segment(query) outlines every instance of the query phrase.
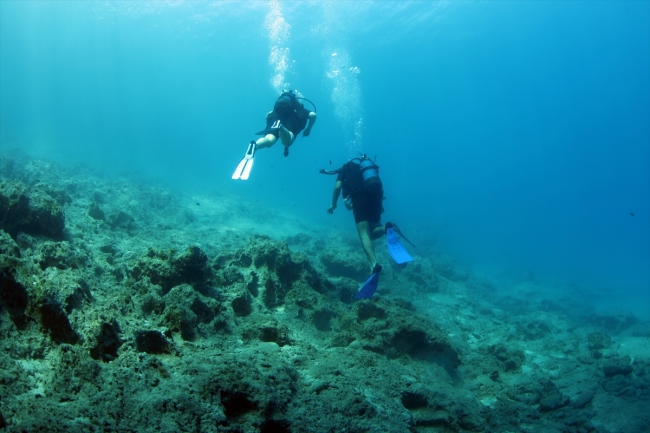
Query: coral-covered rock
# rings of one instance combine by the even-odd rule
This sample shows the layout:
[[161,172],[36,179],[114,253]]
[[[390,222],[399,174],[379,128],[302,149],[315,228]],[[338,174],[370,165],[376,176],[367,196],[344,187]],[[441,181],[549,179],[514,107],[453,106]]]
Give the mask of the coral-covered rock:
[[611,337],[607,334],[600,332],[593,332],[588,335],[588,346],[590,351],[593,358],[600,358],[602,355],[601,351],[610,347],[611,345]]
[[96,202],[92,202],[89,207],[88,211],[88,215],[92,218],[96,220],[105,221],[106,219],[104,211],[102,210]]
[[330,275],[338,277],[345,277],[358,280],[359,279],[367,278],[369,271],[367,261],[361,252],[346,248],[339,249],[327,248],[319,257],[321,261]]
[[609,378],[618,375],[626,376],[633,372],[633,368],[629,359],[621,359],[617,359],[609,360],[602,368],[604,374],[606,378]]
[[438,327],[421,319],[397,305],[379,299],[373,306],[366,306],[367,302],[359,303],[356,309],[357,320],[352,326],[363,348],[367,350],[385,355],[390,359],[398,358],[407,355],[413,359],[434,362],[451,371],[457,368],[461,363],[458,353]]
[[555,384],[549,380],[542,380],[540,383],[542,390],[541,397],[539,403],[539,410],[542,412],[554,411],[568,405],[570,401],[569,397],[561,393]]
[[110,321],[102,323],[100,332],[96,337],[96,343],[90,351],[91,357],[96,360],[101,360],[105,362],[109,362],[117,358],[119,349],[123,343],[120,337],[121,330],[118,323],[114,319]]
[[446,257],[438,257],[435,265],[435,269],[436,273],[451,281],[467,281],[469,277],[468,272],[459,266],[450,259]]
[[33,256],[38,259],[38,263],[41,269],[45,270],[50,267],[55,267],[61,270],[68,269],[76,269],[88,266],[91,260],[86,252],[77,248],[67,241],[56,242],[52,241],[39,242],[36,246]]
[[135,340],[137,351],[144,352],[151,354],[167,354],[171,353],[171,343],[167,340],[163,334],[155,330],[143,330],[135,332]]
[[495,358],[502,371],[508,372],[518,370],[525,360],[525,354],[520,350],[511,350],[505,344],[500,343],[488,347],[487,352]]
[[[66,179],[49,164],[10,164],[0,155],[0,179],[6,182],[8,173],[65,207],[69,236],[60,241],[18,229],[14,238],[0,229],[0,430],[61,432],[104,431],[172,432],[338,432],[513,431],[586,432],[615,427],[621,431],[648,431],[647,403],[650,398],[650,363],[646,346],[647,322],[640,322],[616,336],[629,322],[624,314],[594,316],[586,323],[547,302],[593,304],[582,292],[540,281],[511,288],[506,277],[488,285],[430,247],[420,246],[416,261],[405,268],[389,267],[386,248],[377,248],[378,260],[385,265],[379,289],[371,300],[355,300],[359,285],[368,275],[367,263],[356,237],[286,221],[294,218],[224,194],[196,197],[127,181],[105,181],[78,165]],[[252,229],[280,236],[304,229],[308,234],[288,237],[292,250],[281,240],[245,234]],[[77,199],[71,206],[66,190]],[[98,206],[107,211],[103,222]]]
[[[110,215],[108,219],[108,223],[111,228],[116,229],[124,229],[126,230],[133,229],[135,221],[134,217],[125,212],[121,210],[117,212]],[[98,216],[101,216],[98,211],[94,213]]]
[[548,335],[552,332],[551,326],[547,323],[543,321],[539,320],[527,320],[516,324],[517,328],[519,334],[523,336],[527,340],[538,340]]
[[59,343],[75,344],[79,342],[80,338],[76,331],[72,327],[68,317],[62,305],[53,299],[47,298],[43,298],[31,307],[30,316],[37,318],[41,324],[47,331],[54,342]]
[[10,317],[14,324],[20,329],[24,328],[27,324],[29,318],[25,314],[25,310],[28,304],[28,295],[26,290],[20,283],[16,282],[15,277],[10,270],[0,270],[0,306],[8,311]]
[[194,299],[196,299],[197,295],[193,288],[186,284],[182,284],[173,288],[164,296],[166,307],[160,325],[165,327],[170,332],[175,333],[179,333],[184,340],[189,341],[195,340],[197,332],[198,318],[196,314],[190,308]]
[[23,232],[38,236],[44,236],[56,239],[62,239],[65,226],[65,216],[61,205],[49,195],[37,187],[30,187],[18,181],[0,183],[0,228],[8,233],[15,239],[18,232]]
[[25,313],[39,322],[55,342],[60,343],[76,344],[82,340],[78,330],[71,324],[69,316],[73,311],[82,309],[93,302],[93,296],[87,283],[72,269],[61,270],[56,267],[48,267],[28,288],[29,302]]
[[242,317],[250,315],[253,311],[251,298],[249,293],[245,292],[234,298],[231,302],[231,306],[233,311],[236,316]]
[[27,324],[29,318],[24,314],[28,303],[28,294],[26,288],[19,281],[18,270],[23,267],[23,262],[17,245],[13,239],[5,232],[0,229],[0,307],[6,309],[13,323],[20,329],[24,328]]
[[281,347],[290,344],[289,331],[287,327],[278,323],[277,321],[270,320],[260,324],[256,322],[244,325],[242,331],[242,336],[245,341],[257,340],[268,343],[271,342],[276,344]]
[[159,285],[162,289],[162,294],[166,294],[173,287],[182,284],[188,284],[200,291],[207,289],[211,284],[212,271],[207,265],[207,256],[199,247],[191,246],[182,254],[178,254],[175,250],[159,250],[150,248],[145,256],[139,259],[132,268],[131,275],[137,281],[147,277],[152,284]]
[[614,309],[592,314],[588,317],[588,321],[593,324],[600,327],[613,334],[617,334],[629,328],[638,323],[638,318],[634,316],[634,314],[626,310]]
[[590,403],[593,399],[595,395],[594,389],[583,389],[571,402],[571,406],[579,409],[584,407]]

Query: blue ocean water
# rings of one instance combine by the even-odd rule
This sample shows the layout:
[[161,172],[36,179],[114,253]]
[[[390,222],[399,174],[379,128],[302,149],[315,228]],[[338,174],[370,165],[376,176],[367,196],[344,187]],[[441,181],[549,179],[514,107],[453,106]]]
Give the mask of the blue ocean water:
[[[189,1],[131,2],[5,1],[0,2],[0,152],[19,147],[30,155],[66,163],[81,162],[100,167],[108,173],[142,172],[173,188],[230,192],[262,205],[292,210],[307,220],[354,231],[351,216],[341,209],[332,217],[326,214],[334,178],[318,174],[319,168],[336,168],[360,151],[377,158],[386,192],[385,217],[416,233],[420,244],[434,245],[477,273],[523,275],[566,281],[604,294],[605,307],[624,307],[647,319],[650,315],[650,3],[646,1],[424,2],[387,1],[337,2],[211,2]],[[230,180],[231,174],[281,89],[295,88],[318,106],[318,119],[310,138],[298,138],[286,159],[280,145],[259,152],[251,178],[245,182]]]

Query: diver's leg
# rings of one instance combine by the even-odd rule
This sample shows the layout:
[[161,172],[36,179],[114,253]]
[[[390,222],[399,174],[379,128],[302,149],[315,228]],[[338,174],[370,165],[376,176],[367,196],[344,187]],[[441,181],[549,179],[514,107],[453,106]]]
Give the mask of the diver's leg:
[[373,222],[370,225],[370,236],[372,240],[380,239],[385,233],[384,227],[381,223],[382,204],[383,196],[383,190],[378,191],[374,191],[368,194],[368,219]]
[[371,266],[371,269],[374,269],[377,263],[377,260],[375,255],[374,248],[370,235],[370,226],[368,221],[361,221],[356,224],[362,246]]
[[370,237],[373,241],[374,240],[381,238],[385,233],[384,225],[380,223],[372,223],[372,228],[370,232]]
[[259,138],[256,142],[256,148],[258,149],[271,147],[277,140],[277,138],[272,134],[268,134],[263,137]]
[[280,137],[283,145],[288,147],[292,144],[295,139],[295,138],[294,134],[283,126],[281,124],[279,131]]

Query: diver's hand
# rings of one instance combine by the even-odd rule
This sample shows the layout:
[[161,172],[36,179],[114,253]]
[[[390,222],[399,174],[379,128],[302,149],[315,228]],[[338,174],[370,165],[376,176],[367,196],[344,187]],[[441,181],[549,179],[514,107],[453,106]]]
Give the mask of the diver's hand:
[[329,207],[327,211],[329,215],[333,214],[334,210],[338,207],[335,205],[333,205]]
[[306,137],[310,135],[310,129],[305,129],[303,132],[303,137]]

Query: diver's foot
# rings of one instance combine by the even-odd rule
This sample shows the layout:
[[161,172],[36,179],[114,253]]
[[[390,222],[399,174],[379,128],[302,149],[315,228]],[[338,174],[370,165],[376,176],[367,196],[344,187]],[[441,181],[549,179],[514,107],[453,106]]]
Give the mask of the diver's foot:
[[373,274],[375,274],[381,272],[382,268],[382,266],[378,263],[377,262],[373,268],[372,273]]
[[251,156],[254,155],[256,148],[256,141],[251,141],[249,144],[246,154]]
[[289,148],[286,146],[285,145],[283,154],[286,158],[289,154]]

